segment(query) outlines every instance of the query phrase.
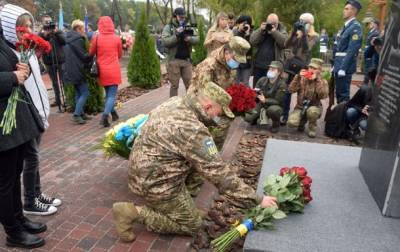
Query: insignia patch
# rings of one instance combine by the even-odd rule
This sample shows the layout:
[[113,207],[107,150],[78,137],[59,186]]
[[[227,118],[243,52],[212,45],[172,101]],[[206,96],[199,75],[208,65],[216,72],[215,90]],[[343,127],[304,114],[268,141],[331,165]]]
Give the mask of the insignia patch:
[[355,34],[352,36],[352,40],[358,40],[359,38],[358,34]]
[[217,155],[218,154],[218,150],[214,142],[211,138],[206,138],[208,139],[205,139],[204,143],[205,149],[208,155],[213,156]]

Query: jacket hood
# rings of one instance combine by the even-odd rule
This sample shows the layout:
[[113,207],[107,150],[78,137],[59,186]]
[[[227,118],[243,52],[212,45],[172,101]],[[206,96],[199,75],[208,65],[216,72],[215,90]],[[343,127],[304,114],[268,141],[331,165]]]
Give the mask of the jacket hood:
[[115,29],[114,24],[110,17],[108,16],[103,16],[102,18],[101,16],[98,22],[98,26],[100,34],[113,34],[115,33]]
[[31,16],[32,20],[34,20],[34,19],[30,12],[18,6],[10,4],[6,4],[0,12],[1,24],[3,31],[4,38],[10,43],[14,45],[15,45],[18,40],[16,33],[16,22],[18,18],[19,17],[24,14],[27,14]]
[[66,34],[66,42],[69,43],[70,43],[78,39],[82,38],[82,35],[75,31],[72,30],[70,31]]

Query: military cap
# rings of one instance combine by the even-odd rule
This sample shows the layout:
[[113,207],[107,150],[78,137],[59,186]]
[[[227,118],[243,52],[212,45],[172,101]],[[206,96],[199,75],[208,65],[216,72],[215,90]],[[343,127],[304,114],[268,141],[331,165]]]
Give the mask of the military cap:
[[360,2],[356,0],[348,0],[345,5],[349,4],[356,8],[358,11],[362,9],[362,6]]
[[312,58],[310,63],[309,66],[312,67],[320,69],[322,69],[322,68],[324,61],[322,59],[316,58]]
[[205,96],[211,99],[217,103],[221,106],[226,116],[230,118],[234,118],[235,117],[231,110],[229,108],[232,99],[231,97],[225,90],[213,82],[207,82],[209,83],[205,83],[203,88],[201,89],[200,93]]
[[236,61],[243,64],[247,62],[246,59],[246,55],[251,46],[250,45],[246,40],[241,37],[237,36],[235,36],[230,39],[229,46],[233,51],[235,56],[234,57]]
[[183,9],[185,8],[179,7],[175,9],[173,13],[173,14],[175,17],[178,16],[186,16],[186,11]]
[[270,67],[276,68],[280,70],[281,71],[283,71],[283,64],[279,61],[272,61],[269,66]]

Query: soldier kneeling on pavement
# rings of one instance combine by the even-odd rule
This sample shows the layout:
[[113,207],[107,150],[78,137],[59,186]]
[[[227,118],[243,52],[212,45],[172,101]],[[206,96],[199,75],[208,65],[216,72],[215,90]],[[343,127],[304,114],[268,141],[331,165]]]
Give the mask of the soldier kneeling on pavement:
[[321,75],[323,60],[315,58],[312,58],[308,70],[301,70],[300,74],[296,75],[289,87],[289,92],[293,93],[297,93],[297,103],[293,112],[289,115],[288,124],[289,127],[298,127],[298,131],[304,131],[305,124],[308,122],[308,137],[314,138],[316,134],[317,121],[320,117],[322,113],[322,107],[321,100],[327,98],[329,90],[327,81],[322,78]]
[[280,118],[283,112],[284,96],[285,96],[286,88],[285,80],[281,76],[283,70],[283,66],[281,62],[277,61],[272,61],[270,65],[266,77],[260,78],[256,84],[255,89],[257,92],[257,104],[255,109],[245,115],[245,120],[252,124],[266,125],[268,123],[268,119],[272,120],[271,132],[276,134],[279,130],[280,122]]
[[237,176],[232,168],[222,160],[214,142],[206,126],[213,123],[223,114],[229,117],[234,116],[229,107],[231,97],[220,87],[214,83],[210,82],[198,93],[189,92],[183,97],[175,97],[170,99],[151,112],[148,120],[143,126],[139,135],[135,140],[129,162],[129,187],[136,194],[142,197],[145,203],[142,207],[129,202],[121,202],[113,204],[113,213],[117,231],[123,241],[133,241],[135,237],[132,225],[136,222],[144,224],[148,229],[158,233],[188,235],[196,236],[202,225],[202,218],[191,197],[185,184],[186,177],[195,170],[215,185],[226,199],[238,207],[247,208],[260,204],[265,208],[276,204],[276,198],[267,196],[259,197],[251,187],[246,184]]

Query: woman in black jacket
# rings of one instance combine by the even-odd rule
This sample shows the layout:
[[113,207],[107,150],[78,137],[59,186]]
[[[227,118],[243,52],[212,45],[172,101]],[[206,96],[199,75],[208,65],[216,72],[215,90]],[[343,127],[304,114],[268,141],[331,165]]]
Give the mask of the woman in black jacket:
[[34,248],[44,245],[44,240],[38,236],[32,234],[44,232],[47,227],[43,224],[31,222],[23,215],[21,197],[21,189],[20,176],[23,169],[24,152],[27,142],[39,136],[40,132],[44,132],[44,127],[41,119],[30,97],[23,84],[30,74],[30,70],[27,64],[18,63],[18,59],[14,53],[5,42],[3,37],[0,35],[0,120],[2,119],[7,106],[8,99],[12,92],[13,88],[20,85],[21,89],[20,98],[26,102],[18,102],[16,110],[16,121],[17,127],[8,135],[3,135],[1,128],[0,131],[0,200],[1,204],[0,211],[0,221],[4,228],[7,235],[7,246],[27,248]]

